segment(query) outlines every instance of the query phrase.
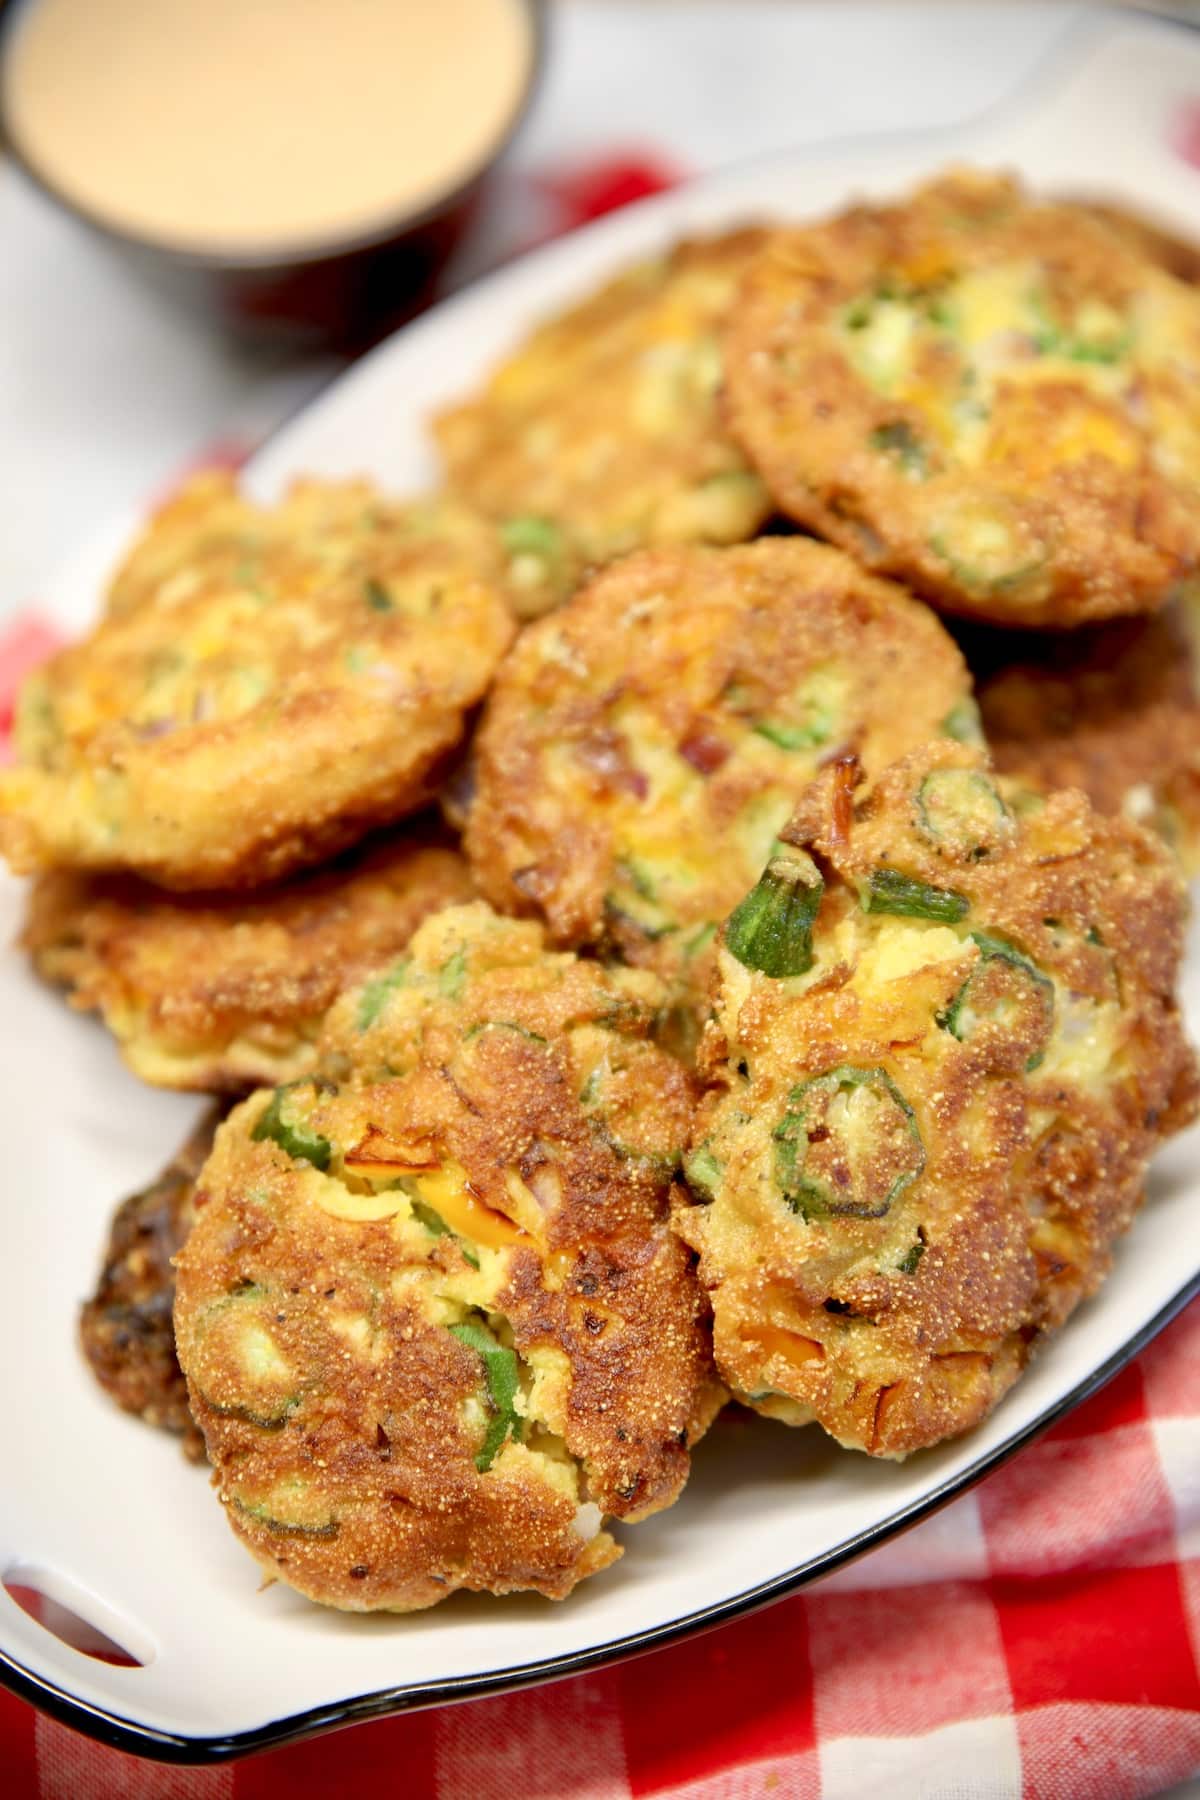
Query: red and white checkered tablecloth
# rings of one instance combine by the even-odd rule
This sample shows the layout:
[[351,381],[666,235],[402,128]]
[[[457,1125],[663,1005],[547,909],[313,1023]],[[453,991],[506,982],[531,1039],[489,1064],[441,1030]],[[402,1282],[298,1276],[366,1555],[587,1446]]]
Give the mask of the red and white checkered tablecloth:
[[633,1796],[726,1800],[1125,1800],[1158,1794],[1200,1770],[1200,1301],[1101,1394],[940,1516],[824,1583],[748,1618],[609,1670],[518,1693],[372,1723],[217,1768],[163,1768],[91,1742],[0,1691],[0,1791],[16,1800],[305,1800],[328,1796],[445,1800],[627,1800]]
[[[1200,1300],[1099,1395],[942,1514],[803,1593],[747,1618],[609,1670],[518,1693],[371,1723],[219,1768],[152,1765],[88,1740],[0,1689],[0,1795],[12,1800],[292,1800],[329,1796],[447,1800],[610,1800],[666,1795],[708,1800],[1139,1800],[1200,1775]],[[663,186],[669,167],[655,158],[620,157],[547,182],[542,196],[564,225]],[[20,678],[53,648],[54,632],[32,611],[0,629],[0,745]]]

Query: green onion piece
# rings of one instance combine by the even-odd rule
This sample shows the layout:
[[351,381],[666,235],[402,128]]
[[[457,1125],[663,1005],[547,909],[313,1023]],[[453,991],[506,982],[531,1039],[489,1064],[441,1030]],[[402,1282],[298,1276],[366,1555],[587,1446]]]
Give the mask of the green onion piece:
[[896,1265],[897,1271],[909,1274],[915,1274],[926,1247],[923,1242],[917,1240],[899,1261]]
[[939,727],[942,735],[964,744],[981,745],[985,742],[979,708],[975,700],[968,696],[959,701],[946,716]]
[[814,863],[805,853],[786,847],[770,861],[760,880],[729,917],[725,927],[725,947],[739,962],[772,978],[786,978],[806,973],[813,965],[812,933],[825,885]]
[[717,923],[710,921],[699,927],[682,945],[684,955],[689,961],[710,945],[717,933]]
[[510,1021],[493,1021],[487,1020],[478,1022],[470,1027],[464,1035],[463,1042],[469,1041],[488,1031],[505,1031],[513,1033],[530,1042],[545,1045],[548,1040],[542,1035],[530,1030],[518,1023]]
[[475,1320],[449,1325],[448,1330],[468,1348],[480,1356],[484,1364],[489,1399],[493,1414],[483,1444],[473,1460],[481,1474],[489,1469],[503,1444],[510,1435],[515,1439],[520,1437],[521,1419],[513,1404],[519,1388],[518,1364],[515,1352],[499,1344],[488,1329]]
[[714,1197],[724,1171],[724,1166],[705,1142],[683,1157],[683,1173],[688,1184],[710,1198]]
[[433,1236],[452,1235],[449,1227],[433,1207],[422,1201],[414,1199],[411,1203],[412,1214]]
[[871,432],[870,443],[879,452],[893,456],[907,474],[917,479],[923,478],[929,470],[926,450],[910,424],[904,420],[888,421]]
[[410,958],[403,958],[383,973],[365,984],[360,993],[356,1018],[357,1028],[361,1031],[367,1030],[377,1022],[393,992],[405,986],[411,963]]
[[411,1199],[412,1215],[436,1238],[446,1234],[454,1237],[466,1261],[475,1269],[479,1268],[479,1259],[471,1247],[448,1226],[437,1211],[425,1202],[417,1199]]
[[547,518],[531,515],[521,515],[506,520],[501,527],[501,538],[505,550],[513,555],[527,554],[551,559],[562,553],[563,537],[559,526]]
[[281,1536],[320,1539],[331,1539],[339,1533],[340,1525],[336,1519],[331,1519],[317,1525],[309,1525],[282,1520],[272,1515],[267,1509],[265,1502],[252,1503],[243,1500],[235,1493],[232,1497],[232,1504],[239,1512],[261,1523],[274,1534]]
[[394,609],[394,604],[386,588],[380,582],[370,577],[365,583],[364,590],[367,603],[372,610],[381,613],[391,613]]
[[589,1073],[579,1091],[578,1098],[579,1104],[587,1109],[596,1103],[600,1096],[602,1085],[602,1066],[598,1064]]
[[873,871],[862,905],[864,912],[921,918],[947,923],[956,923],[966,916],[970,907],[969,899],[959,892],[930,885],[914,879],[897,870],[884,867]]
[[926,1155],[913,1109],[885,1069],[840,1066],[791,1090],[784,1116],[774,1130],[776,1178],[787,1206],[807,1219],[826,1217],[880,1218],[886,1215],[895,1199],[925,1170]]
[[447,960],[440,970],[438,983],[439,993],[444,997],[457,1000],[461,995],[465,982],[466,964],[466,949],[460,946]]
[[833,725],[831,714],[826,713],[819,716],[809,725],[795,726],[768,720],[756,722],[752,728],[755,733],[780,748],[791,751],[818,747],[828,741]]
[[323,1173],[328,1169],[332,1156],[332,1145],[329,1139],[283,1117],[284,1097],[296,1087],[309,1084],[307,1079],[302,1082],[289,1083],[277,1088],[271,1101],[255,1123],[251,1133],[254,1142],[273,1141],[293,1159],[307,1161]]

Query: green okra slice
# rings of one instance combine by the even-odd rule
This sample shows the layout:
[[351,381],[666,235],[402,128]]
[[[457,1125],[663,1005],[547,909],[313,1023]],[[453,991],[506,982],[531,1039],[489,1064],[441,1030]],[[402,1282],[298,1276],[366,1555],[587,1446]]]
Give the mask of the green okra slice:
[[[1002,1027],[1014,1024],[1045,1041],[1054,1020],[1054,983],[1025,955],[1007,940],[977,931],[970,935],[980,950],[980,956],[947,1008],[938,1015],[937,1023],[960,1041],[970,1043],[983,1025],[994,1024]],[[1028,1073],[1042,1061],[1042,1049],[1032,1052],[1025,1066]]]
[[923,1172],[927,1157],[913,1109],[885,1069],[842,1066],[805,1081],[790,1092],[784,1116],[774,1130],[776,1180],[789,1207],[807,1219],[826,1217],[882,1218],[896,1200]]
[[873,871],[867,886],[860,899],[864,912],[921,918],[948,924],[956,923],[966,917],[970,907],[968,897],[957,891],[925,883],[890,867],[880,867]]
[[980,860],[1009,839],[1015,830],[1012,815],[997,787],[981,770],[966,768],[936,769],[926,776],[917,792],[915,818],[918,831],[936,849],[965,860]]
[[805,974],[813,965],[812,933],[825,885],[812,859],[803,852],[781,844],[757,884],[732,913],[725,926],[725,947],[740,963],[773,978],[785,978]]
[[318,1087],[313,1077],[306,1078],[277,1087],[270,1103],[257,1120],[251,1132],[251,1137],[254,1142],[273,1141],[293,1159],[307,1161],[323,1173],[329,1168],[333,1147],[328,1138],[310,1129],[303,1123],[287,1117],[287,1097],[296,1089],[305,1085]]

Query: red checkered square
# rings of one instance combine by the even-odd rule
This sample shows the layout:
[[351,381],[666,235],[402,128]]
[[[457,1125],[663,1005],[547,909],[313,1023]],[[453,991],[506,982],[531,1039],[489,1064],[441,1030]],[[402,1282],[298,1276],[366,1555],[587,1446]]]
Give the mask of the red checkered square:
[[[444,1709],[433,1715],[436,1800],[480,1800],[491,1794],[525,1800],[629,1800],[617,1689],[609,1675],[594,1675]],[[418,1796],[425,1791],[417,1785],[397,1785],[393,1784],[381,1792]]]
[[1145,1419],[1147,1415],[1147,1400],[1140,1362],[1135,1361],[1127,1366],[1088,1401],[1071,1412],[1048,1432],[1044,1441],[1069,1441],[1084,1437],[1098,1436],[1107,1431]]
[[1140,1360],[1148,1406],[1152,1415],[1159,1418],[1200,1417],[1200,1299],[1196,1299],[1149,1347]]
[[1071,1704],[1041,1708],[1018,1717],[1017,1726],[1023,1769],[1022,1800],[1141,1800],[1187,1778],[1200,1763],[1200,1718],[1160,1709]]
[[788,1785],[777,1790],[802,1800],[816,1800],[815,1731],[806,1608],[801,1600],[792,1600],[670,1649],[622,1666],[618,1672],[631,1791],[640,1796],[675,1790],[716,1771],[753,1763],[766,1781],[772,1761],[787,1761]]
[[0,1688],[0,1765],[3,1769],[6,1787],[16,1800],[36,1795],[35,1725],[36,1715],[30,1707]]
[[1200,1714],[1200,1680],[1193,1652],[1179,1571],[1172,1562],[1155,1566],[1040,1579],[1034,1582],[996,1581],[991,1586],[1004,1645],[1014,1705],[1020,1710],[1061,1700],[1182,1709]]
[[1193,1656],[1197,1665],[1200,1669],[1200,1560],[1189,1559],[1179,1564],[1179,1575]]
[[[164,1766],[90,1741],[52,1719],[39,1717],[36,1724],[37,1788],[29,1790],[43,1800],[233,1800],[234,1773],[231,1767]],[[4,1782],[5,1800],[25,1800],[25,1794]]]
[[416,1797],[434,1794],[434,1713],[420,1713],[366,1724],[348,1733],[340,1732],[270,1752],[235,1764],[232,1800],[276,1800],[285,1793],[289,1800],[326,1800],[326,1796],[375,1793],[384,1796],[397,1791],[397,1771],[405,1772],[401,1792]]
[[990,1478],[979,1490],[979,1506],[992,1573],[1028,1576],[1102,1564],[1117,1565],[1162,1558],[1174,1526],[1174,1512],[1149,1425],[1135,1424],[1071,1442],[1045,1440],[1032,1446]]
[[814,1673],[817,1727],[820,1736],[914,1736],[957,1721],[1009,1710],[1009,1693],[1003,1647],[989,1594],[974,1583],[945,1583],[913,1588],[813,1596],[807,1600],[810,1652]]

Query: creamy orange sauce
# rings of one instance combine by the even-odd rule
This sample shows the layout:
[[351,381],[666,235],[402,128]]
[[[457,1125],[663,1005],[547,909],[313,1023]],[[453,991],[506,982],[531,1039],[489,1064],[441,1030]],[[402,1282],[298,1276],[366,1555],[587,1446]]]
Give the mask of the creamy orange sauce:
[[366,233],[450,191],[482,163],[509,125],[524,90],[533,50],[528,14],[517,0],[193,0],[27,0],[4,62],[5,109],[13,140],[38,172],[66,196],[116,227],[196,250],[272,250]]

